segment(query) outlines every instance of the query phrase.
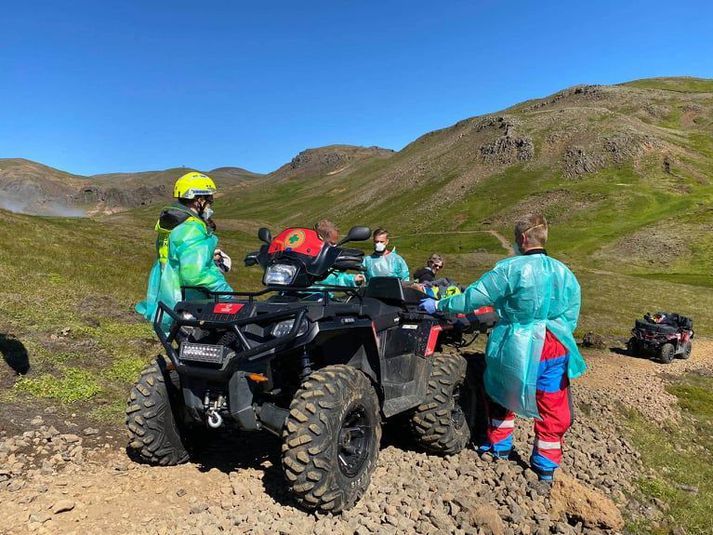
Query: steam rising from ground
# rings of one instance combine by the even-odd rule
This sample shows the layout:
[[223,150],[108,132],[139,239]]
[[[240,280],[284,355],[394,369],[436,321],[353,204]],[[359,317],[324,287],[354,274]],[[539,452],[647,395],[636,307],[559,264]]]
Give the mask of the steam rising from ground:
[[86,211],[76,208],[71,208],[57,202],[28,202],[4,194],[0,199],[0,209],[11,211],[17,213],[32,215],[66,217],[87,217]]

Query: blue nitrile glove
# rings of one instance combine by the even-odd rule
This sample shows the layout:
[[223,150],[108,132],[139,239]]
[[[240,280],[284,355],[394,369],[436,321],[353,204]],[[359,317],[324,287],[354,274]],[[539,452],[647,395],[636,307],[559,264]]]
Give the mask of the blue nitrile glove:
[[437,300],[430,298],[425,298],[420,300],[419,309],[423,310],[429,314],[434,314],[437,310]]

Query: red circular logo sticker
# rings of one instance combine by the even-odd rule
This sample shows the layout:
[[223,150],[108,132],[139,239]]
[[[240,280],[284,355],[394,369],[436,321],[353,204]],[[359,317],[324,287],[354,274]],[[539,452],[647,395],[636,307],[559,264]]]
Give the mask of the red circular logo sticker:
[[301,230],[295,230],[286,237],[284,244],[285,248],[296,249],[304,243],[306,238],[305,233]]

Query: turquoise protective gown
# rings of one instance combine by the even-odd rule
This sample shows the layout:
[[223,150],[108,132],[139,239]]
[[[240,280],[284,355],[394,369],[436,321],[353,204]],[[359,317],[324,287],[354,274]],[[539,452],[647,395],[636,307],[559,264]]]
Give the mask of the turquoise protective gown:
[[324,279],[316,283],[313,287],[328,286],[335,286],[352,287],[356,287],[357,285],[354,274],[350,274],[345,272],[332,272]]
[[[165,210],[156,226],[158,235],[156,243],[157,259],[150,272],[146,299],[136,305],[136,311],[148,320],[153,321],[159,301],[172,308],[181,300],[181,287],[190,286],[202,287],[210,291],[232,291],[222,272],[214,263],[213,256],[218,244],[218,237],[206,226],[205,222],[186,209],[179,206],[174,206]],[[164,227],[165,214],[171,214],[183,221],[171,229]],[[190,298],[196,296],[186,295]]]
[[487,305],[493,305],[501,319],[492,332],[487,343],[484,381],[486,392],[494,401],[522,416],[539,417],[535,398],[539,361],[547,329],[556,336],[568,351],[568,377],[573,380],[585,373],[586,365],[578,349],[573,334],[577,324],[581,302],[580,286],[573,273],[562,263],[544,254],[531,254],[508,258],[497,263],[493,270],[486,273],[462,294],[440,300],[437,305],[438,310],[451,313],[466,313]]
[[[332,272],[327,277],[311,286],[310,289],[319,289],[328,286],[354,287],[358,286],[355,279],[355,275],[343,272]],[[314,293],[315,298],[319,298],[322,293]],[[334,298],[334,293],[330,292],[330,298]]]
[[404,259],[393,250],[387,254],[380,255],[374,254],[364,257],[363,264],[366,269],[365,275],[367,280],[373,277],[396,277],[403,281],[409,281],[409,269]]

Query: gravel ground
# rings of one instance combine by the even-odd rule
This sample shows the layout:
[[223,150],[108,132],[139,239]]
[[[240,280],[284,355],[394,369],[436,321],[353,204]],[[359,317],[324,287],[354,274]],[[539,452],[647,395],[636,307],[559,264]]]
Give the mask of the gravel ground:
[[[5,510],[0,518],[0,533],[194,533],[314,534],[420,533],[489,534],[614,533],[623,528],[619,511],[654,519],[663,514],[658,504],[641,504],[629,499],[632,479],[642,476],[638,454],[622,436],[618,406],[638,404],[643,398],[676,413],[663,388],[664,373],[657,363],[601,352],[587,353],[592,372],[573,388],[578,417],[567,437],[562,474],[551,493],[537,483],[535,474],[526,466],[532,437],[531,422],[520,421],[516,433],[516,453],[509,463],[478,456],[471,448],[446,459],[412,450],[396,430],[387,428],[377,468],[368,491],[356,507],[338,516],[309,514],[298,509],[285,490],[280,469],[278,440],[268,435],[221,436],[195,463],[158,469],[132,462],[123,450],[109,443],[97,447],[93,429],[61,434],[40,417],[32,419],[23,435],[0,435],[0,502]],[[667,374],[708,366],[710,343],[699,343],[692,361],[678,362],[664,368]],[[629,370],[631,376],[620,377],[623,369]]]

